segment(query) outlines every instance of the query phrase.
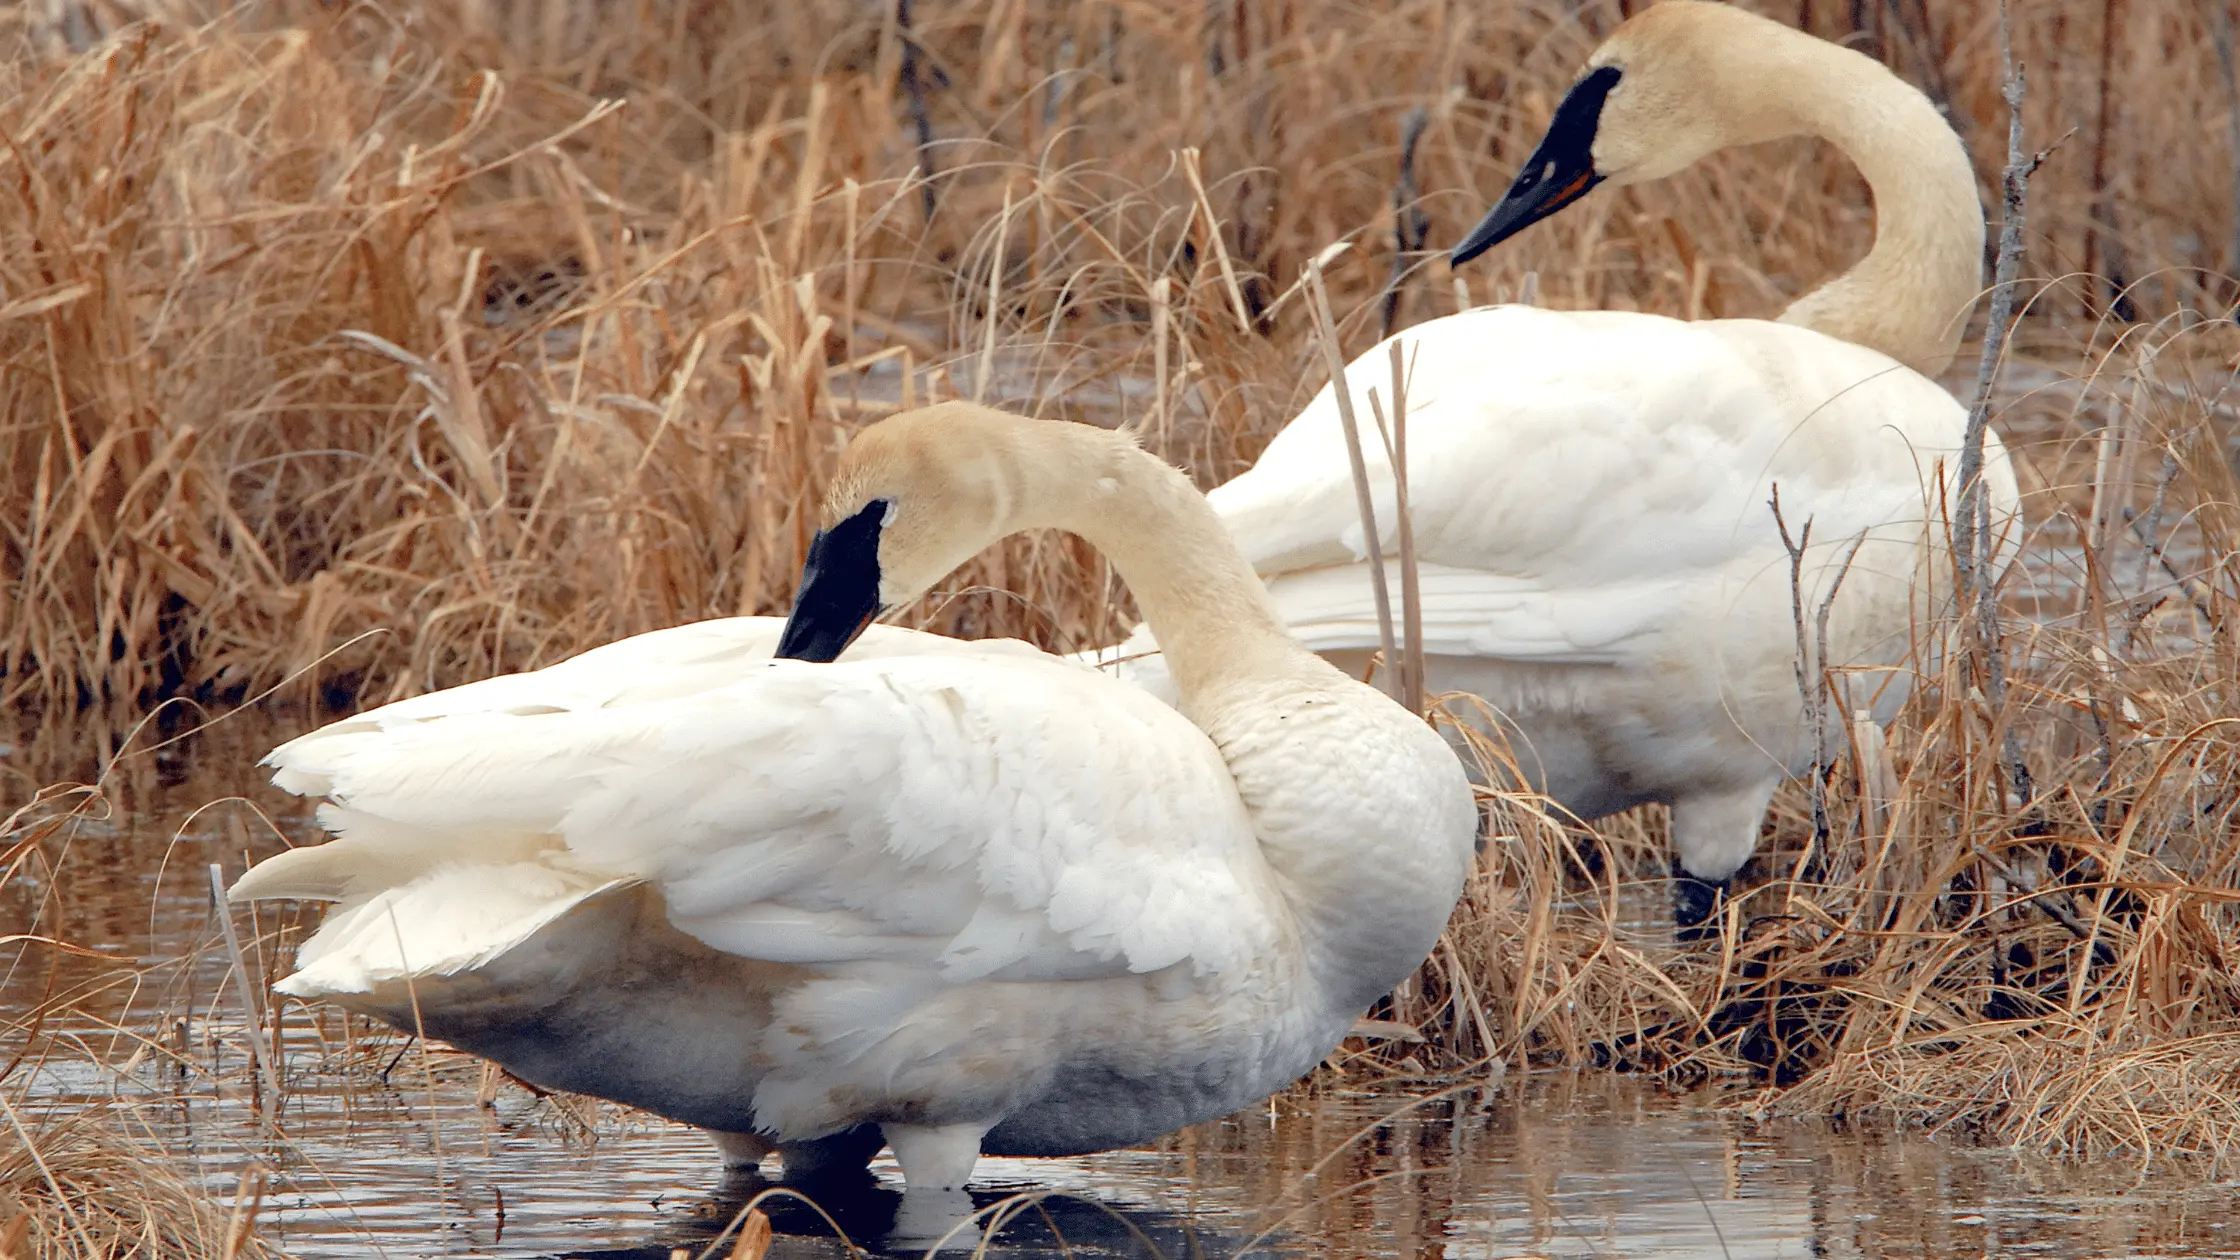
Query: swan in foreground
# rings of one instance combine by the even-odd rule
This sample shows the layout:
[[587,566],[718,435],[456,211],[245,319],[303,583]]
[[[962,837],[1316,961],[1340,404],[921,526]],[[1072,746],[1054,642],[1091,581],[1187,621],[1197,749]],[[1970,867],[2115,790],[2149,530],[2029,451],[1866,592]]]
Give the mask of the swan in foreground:
[[[1189,480],[1118,433],[951,403],[898,416],[861,431],[843,455],[790,618],[707,621],[617,642],[551,667],[396,703],[298,737],[268,757],[280,787],[327,799],[319,818],[335,839],[260,862],[231,891],[235,899],[300,898],[335,902],[280,991],[331,1001],[480,1053],[537,1085],[598,1095],[710,1130],[736,1163],[779,1150],[791,1174],[893,1151],[911,1191],[961,1187],[980,1154],[1068,1155],[1132,1144],[1258,1101],[1314,1068],[1367,1008],[1425,958],[1460,894],[1477,827],[1468,777],[1428,724],[1309,653],[1286,634],[1260,584]],[[1011,641],[967,642],[869,624],[1005,535],[1043,527],[1073,531],[1106,553],[1165,642],[1180,709],[1084,666]]]
[[[1966,413],[1928,375],[1948,366],[1979,283],[1984,232],[1972,170],[1960,143],[1926,98],[1871,59],[1727,5],[1669,0],[1626,21],[1594,55],[1507,195],[1453,253],[1458,264],[1583,195],[1596,184],[1659,179],[1720,148],[1807,132],[1838,145],[1871,183],[1878,219],[1874,249],[1845,275],[1794,303],[1778,322],[1494,306],[1430,321],[1397,335],[1413,371],[1406,397],[1410,490],[1431,691],[1472,693],[1498,713],[1527,783],[1583,819],[1654,801],[1669,804],[1680,864],[1675,917],[1692,929],[1714,913],[1724,882],[1751,856],[1774,788],[1813,761],[1797,686],[1788,556],[1767,503],[1776,486],[1792,531],[1812,522],[1801,586],[1809,618],[1855,539],[1865,537],[1827,626],[1833,667],[1904,666],[1914,625],[1949,588],[1944,525]],[[1333,392],[1327,386],[1244,473],[1208,495],[1299,640],[1356,672],[1379,642],[1361,526]],[[1840,732],[1852,706],[1887,721],[1905,694],[1905,674],[1854,675],[1829,727]],[[1371,427],[1370,389],[1392,401],[1388,349],[1380,344],[1347,368],[1359,422]],[[1984,476],[1995,518],[2009,535],[2019,496],[2004,446],[1987,435]],[[1384,551],[1396,546],[1391,472],[1372,427],[1365,437]],[[1147,624],[1106,659],[1152,651],[1158,627]],[[1155,688],[1160,666],[1151,658],[1121,668]]]

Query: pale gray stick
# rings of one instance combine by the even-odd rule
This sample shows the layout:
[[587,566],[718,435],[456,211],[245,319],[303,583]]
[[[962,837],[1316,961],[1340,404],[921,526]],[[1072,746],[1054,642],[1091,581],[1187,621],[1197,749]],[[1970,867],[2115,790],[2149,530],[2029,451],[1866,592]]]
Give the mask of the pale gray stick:
[[259,1117],[269,1127],[274,1123],[279,1102],[279,1084],[276,1066],[268,1055],[259,1031],[259,1011],[249,979],[241,944],[231,917],[223,871],[219,863],[209,863],[207,868],[215,915],[220,923],[229,958],[231,971],[246,1023],[245,1035],[263,1087]]

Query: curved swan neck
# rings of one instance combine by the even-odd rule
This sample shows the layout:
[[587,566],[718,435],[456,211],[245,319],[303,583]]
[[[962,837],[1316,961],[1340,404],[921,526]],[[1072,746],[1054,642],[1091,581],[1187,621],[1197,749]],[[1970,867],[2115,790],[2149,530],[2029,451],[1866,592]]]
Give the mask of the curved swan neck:
[[1143,450],[1125,435],[1081,424],[1038,422],[1015,428],[1015,463],[1023,480],[1007,531],[1046,527],[1075,533],[1104,554],[1132,593],[1166,660],[1187,713],[1217,680],[1328,669],[1291,639],[1260,581],[1211,507],[1184,474]]
[[1794,123],[1784,130],[1811,133],[1833,144],[1853,162],[1872,190],[1877,232],[1871,251],[1843,275],[1800,298],[1784,311],[1780,319],[1881,351],[1929,376],[1949,366],[1964,331],[1968,312],[1981,288],[1985,227],[1972,165],[1956,134],[1924,94],[1862,54],[1798,33],[1764,54],[1778,58],[1778,67],[1757,66],[1737,79],[1762,113],[1787,115]]
[[[1178,691],[1178,709],[1217,750],[1254,831],[1282,908],[1262,906],[1298,932],[1298,948],[1268,984],[1300,984],[1291,994],[1314,1019],[1351,1017],[1423,959],[1462,886],[1475,831],[1476,811],[1462,766],[1432,727],[1308,651],[1290,636],[1266,591],[1211,505],[1183,474],[1142,449],[1127,435],[1087,425],[1016,417],[972,404],[949,402],[894,416],[857,434],[836,471],[826,518],[846,523],[876,521],[883,602],[915,597],[980,549],[1013,532],[1052,528],[1074,533],[1104,553],[1133,593]],[[828,557],[839,574],[850,562]]]

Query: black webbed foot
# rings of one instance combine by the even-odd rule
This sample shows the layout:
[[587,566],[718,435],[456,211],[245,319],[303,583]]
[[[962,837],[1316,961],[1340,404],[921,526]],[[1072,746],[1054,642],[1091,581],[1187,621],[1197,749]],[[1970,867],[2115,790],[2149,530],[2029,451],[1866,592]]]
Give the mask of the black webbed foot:
[[1697,878],[1676,867],[1673,876],[1673,909],[1677,939],[1683,943],[1693,943],[1714,938],[1719,933],[1718,919],[1729,890],[1729,880],[1708,881]]

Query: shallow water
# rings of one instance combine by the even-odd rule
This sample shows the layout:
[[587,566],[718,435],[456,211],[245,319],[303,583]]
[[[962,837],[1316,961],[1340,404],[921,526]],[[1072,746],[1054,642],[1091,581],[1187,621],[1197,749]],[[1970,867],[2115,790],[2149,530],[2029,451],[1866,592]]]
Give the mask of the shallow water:
[[[14,1067],[5,1090],[28,1120],[104,1097],[117,1101],[216,1195],[231,1197],[249,1168],[270,1178],[260,1219],[265,1235],[301,1256],[669,1256],[671,1246],[701,1247],[763,1184],[724,1175],[700,1134],[612,1107],[535,1096],[516,1085],[489,1083],[475,1061],[292,1004],[281,1012],[279,1138],[259,1128],[241,1006],[208,904],[206,863],[234,872],[278,843],[272,829],[310,839],[302,806],[271,791],[251,765],[283,731],[251,714],[166,751],[125,758],[107,784],[117,815],[76,819],[42,845],[48,861],[19,863],[0,894],[0,934],[33,928],[90,948],[116,965],[22,949],[0,975],[0,1011],[16,1024],[48,995],[107,982],[47,1027],[64,1035],[43,1059]],[[1139,1149],[1074,1160],[985,1160],[973,1197],[984,1206],[1019,1192],[1051,1195],[993,1241],[1003,1255],[1157,1255],[1910,1257],[2240,1255],[2240,1186],[2032,1160],[1943,1137],[1847,1132],[1796,1120],[1755,1123],[1626,1078],[1543,1075],[1458,1087],[1449,1082],[1324,1086]],[[897,1177],[885,1160],[864,1183],[813,1190],[851,1238],[876,1245],[894,1220]],[[25,782],[91,772],[110,749],[80,748],[33,731],[9,747],[8,798],[20,803]],[[254,985],[282,971],[293,915],[236,916]],[[774,1201],[780,1257],[845,1254],[816,1214]]]

